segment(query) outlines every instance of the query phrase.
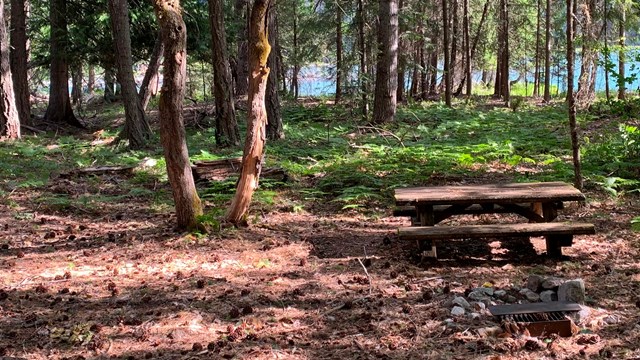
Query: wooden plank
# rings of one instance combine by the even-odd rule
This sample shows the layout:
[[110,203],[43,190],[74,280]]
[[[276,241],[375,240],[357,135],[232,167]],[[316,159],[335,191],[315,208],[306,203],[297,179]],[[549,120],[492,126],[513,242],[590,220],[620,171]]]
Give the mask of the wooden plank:
[[[452,205],[440,205],[434,206],[434,213],[438,216],[444,216],[447,214],[446,218],[453,215],[468,214],[482,214],[505,213],[512,213],[512,211],[501,206],[501,205],[490,208],[477,204],[466,206],[463,204],[458,204],[454,206]],[[416,216],[415,206],[409,205],[404,206],[399,206],[393,209],[393,216],[402,217],[406,216],[409,217]],[[526,206],[526,204],[517,204],[520,206]]]
[[450,239],[485,238],[523,236],[570,235],[580,235],[595,234],[595,228],[593,224],[581,223],[531,223],[525,224],[519,223],[517,224],[502,224],[480,225],[452,226],[432,226],[410,227],[403,227],[398,230],[400,238],[404,240]]
[[425,187],[401,188],[395,190],[395,199],[397,204],[402,205],[410,204],[414,205],[421,202],[425,202],[436,205],[443,204],[455,204],[460,203],[465,204],[498,203],[545,202],[572,201],[582,201],[586,198],[581,192],[571,185],[563,182],[545,182],[541,183],[519,183],[449,186]]
[[515,304],[497,305],[488,307],[489,312],[494,316],[500,316],[516,314],[529,314],[534,313],[557,312],[576,312],[581,310],[580,305],[574,303],[554,301],[555,302],[539,303]]

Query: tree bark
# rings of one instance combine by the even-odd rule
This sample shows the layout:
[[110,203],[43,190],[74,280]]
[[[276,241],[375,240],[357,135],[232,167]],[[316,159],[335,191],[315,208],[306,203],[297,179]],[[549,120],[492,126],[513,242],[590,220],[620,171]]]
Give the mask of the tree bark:
[[267,17],[270,0],[255,0],[251,12],[249,27],[249,67],[250,73],[248,98],[249,110],[247,121],[247,130],[243,158],[243,164],[237,187],[236,193],[226,214],[226,218],[230,223],[238,224],[242,221],[249,207],[252,196],[258,185],[260,173],[263,163],[263,153],[265,144],[267,115],[265,104],[265,96],[267,80],[270,70],[267,66],[267,61],[271,48],[268,40]]
[[596,37],[596,25],[592,18],[595,14],[596,6],[595,0],[587,0],[585,6],[581,7],[583,11],[582,22],[582,54],[581,69],[578,81],[578,89],[575,95],[576,106],[582,108],[586,108],[594,101],[596,96],[593,84],[595,84],[594,70],[597,66],[597,59],[598,55],[594,48]]
[[93,95],[95,90],[95,69],[94,65],[90,64],[89,63],[88,70],[88,78],[87,87],[88,93],[89,95]]
[[621,17],[619,21],[618,36],[619,34],[619,46],[620,48],[618,56],[618,99],[623,100],[626,98],[626,92],[625,69],[625,56],[626,58],[625,42],[626,12],[625,5],[621,2]]
[[540,32],[541,22],[541,0],[537,0],[536,12],[536,37],[535,54],[534,77],[534,83],[533,94],[534,98],[539,96],[540,74],[540,67],[539,65],[541,36]]
[[138,93],[138,97],[144,111],[146,111],[152,95],[154,95],[151,87],[157,82],[157,78],[159,75],[159,69],[161,64],[162,56],[164,49],[160,32],[158,32],[158,35],[152,51],[146,71]]
[[69,78],[67,56],[66,52],[68,40],[67,22],[66,15],[66,0],[51,0],[49,5],[50,17],[50,52],[51,56],[50,73],[50,78],[49,101],[45,116],[48,121],[56,123],[66,123],[73,126],[80,127],[84,127],[74,115],[70,100],[68,84]]
[[266,102],[267,120],[266,131],[268,140],[279,140],[285,137],[283,126],[280,99],[278,91],[279,75],[277,70],[280,66],[280,60],[278,55],[279,51],[279,30],[277,24],[277,15],[276,8],[272,7],[268,14],[268,35],[269,41],[273,46],[273,51],[270,52],[267,63],[269,69],[275,69],[269,75],[267,80],[266,97]]
[[297,101],[299,94],[299,85],[298,76],[300,69],[298,55],[298,26],[297,3],[294,3],[293,16],[293,64],[293,68],[291,82],[291,89],[290,93],[292,94],[295,101]]
[[450,69],[450,75],[449,75],[452,88],[452,96],[453,94],[453,83],[455,83],[456,79],[458,60],[457,62],[458,46],[458,23],[459,25],[458,16],[458,0],[452,0],[452,8],[453,12],[452,16],[451,37],[451,46]]
[[336,68],[336,76],[335,99],[335,104],[337,104],[341,101],[342,93],[342,87],[343,63],[342,52],[343,48],[342,29],[342,11],[343,11],[338,2],[336,2]]
[[471,59],[472,59],[471,50],[470,36],[469,25],[469,15],[468,11],[469,5],[469,0],[464,0],[463,18],[464,38],[465,42],[464,43],[465,69],[465,74],[464,78],[466,83],[466,92],[467,98],[471,98],[472,86]]
[[227,47],[222,0],[209,0],[209,19],[212,41],[214,80],[215,117],[216,125],[216,143],[220,146],[235,146],[240,144],[240,136],[237,122],[236,120],[232,81],[227,52]]
[[551,0],[546,0],[545,23],[545,53],[544,76],[544,101],[548,103],[551,99],[550,90],[550,81],[551,75],[550,71],[551,67],[551,6]]
[[379,0],[379,13],[380,25],[378,29],[378,55],[376,75],[376,83],[373,115],[374,117],[373,122],[379,124],[393,121],[395,116],[397,104],[397,91],[398,39],[398,0]]
[[125,125],[119,137],[128,140],[130,149],[140,149],[146,144],[151,135],[151,130],[146,118],[142,104],[139,99],[134,78],[133,69],[133,64],[131,52],[131,37],[129,23],[129,12],[127,0],[108,0],[111,26],[115,45],[116,62],[118,71],[118,80],[121,86],[122,98],[125,110]]
[[166,161],[168,177],[171,185],[176,209],[177,225],[181,228],[196,228],[198,224],[198,216],[202,215],[202,205],[196,190],[188,154],[183,117],[183,101],[185,93],[186,69],[187,58],[186,47],[186,27],[182,17],[180,6],[178,0],[154,0],[154,7],[159,24],[164,46],[164,71],[163,84],[159,101],[160,135]]
[[29,42],[27,35],[27,20],[29,13],[30,4],[28,0],[11,0],[11,37],[10,41],[11,47],[10,55],[11,69],[13,80],[17,110],[21,124],[31,124],[30,97],[28,78]]
[[509,37],[509,21],[508,0],[501,0],[501,8],[503,13],[502,24],[502,30],[503,34],[502,38],[503,42],[502,44],[503,50],[502,69],[501,74],[502,72],[501,80],[502,78],[501,93],[506,107],[510,107],[510,79],[509,75],[510,71],[510,60]]
[[404,39],[403,35],[406,30],[406,21],[400,21],[402,18],[401,14],[403,13],[404,4],[404,0],[399,0],[398,7],[398,51],[397,60],[398,64],[397,77],[397,83],[396,100],[401,103],[405,101],[405,70],[407,61],[406,48],[406,43]]
[[117,88],[116,87],[115,76],[112,68],[113,64],[109,64],[105,66],[104,73],[104,98],[106,102],[110,103],[116,100],[116,92]]
[[74,63],[71,67],[72,86],[71,97],[72,105],[78,106],[82,104],[83,99],[82,82],[83,82],[82,63]]
[[241,26],[236,36],[237,48],[236,75],[237,73],[235,88],[235,95],[240,96],[247,95],[248,91],[248,54],[247,41],[248,35],[247,31],[248,17],[248,0],[236,0],[234,8],[236,17],[239,21]]
[[359,69],[358,79],[360,87],[361,103],[360,105],[362,118],[365,122],[368,118],[369,111],[367,83],[366,77],[367,75],[367,55],[365,43],[365,23],[363,1],[365,0],[358,0],[357,19],[358,17],[358,40],[360,64]]
[[567,47],[566,51],[567,61],[567,97],[568,113],[572,147],[574,170],[575,179],[574,180],[574,185],[578,190],[582,190],[583,185],[581,173],[580,147],[578,137],[578,131],[576,119],[576,108],[573,82],[574,74],[574,27],[575,25],[573,8],[573,0],[566,0],[566,27]]
[[17,139],[21,137],[19,116],[15,99],[14,86],[10,66],[9,42],[10,42],[6,26],[4,10],[4,0],[0,0],[0,138]]
[[609,10],[608,0],[604,0],[604,16],[603,22],[604,22],[603,26],[604,30],[604,41],[605,63],[605,92],[607,101],[610,100],[610,82],[609,84],[610,78],[609,70],[610,56],[610,52],[608,44],[608,28],[609,22],[608,18]]
[[[470,63],[475,56],[476,51],[479,40],[482,33],[482,29],[485,22],[486,16],[488,11],[490,0],[487,0],[484,5],[482,14],[471,46],[470,55]],[[462,88],[467,80],[466,74],[463,79],[460,83],[457,90],[454,92],[457,94],[461,93]],[[483,78],[483,82],[487,85],[486,79]]]
[[444,36],[443,40],[444,60],[444,71],[445,95],[445,102],[448,107],[452,107],[452,97],[451,70],[450,51],[449,47],[450,43],[449,29],[448,4],[448,0],[442,0],[442,10],[443,26]]

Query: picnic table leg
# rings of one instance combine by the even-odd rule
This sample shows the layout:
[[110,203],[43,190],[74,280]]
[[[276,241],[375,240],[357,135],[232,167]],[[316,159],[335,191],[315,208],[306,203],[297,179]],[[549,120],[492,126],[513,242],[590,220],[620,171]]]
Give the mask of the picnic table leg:
[[[435,218],[434,209],[433,205],[420,204],[416,206],[419,221],[421,226],[435,226]],[[430,257],[437,258],[436,245],[434,240],[419,240],[418,243],[419,251],[423,257]]]
[[562,254],[562,247],[567,247],[572,245],[573,241],[573,235],[551,235],[546,237],[546,241],[547,255],[552,258],[561,258]]

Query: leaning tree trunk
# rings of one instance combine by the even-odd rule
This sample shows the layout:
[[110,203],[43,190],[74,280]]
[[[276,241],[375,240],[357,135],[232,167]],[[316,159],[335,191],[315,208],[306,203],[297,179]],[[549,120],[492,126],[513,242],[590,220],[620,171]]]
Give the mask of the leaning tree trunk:
[[0,138],[5,138],[16,139],[21,137],[20,126],[20,122],[15,99],[12,76],[10,66],[9,41],[5,20],[4,11],[4,0],[0,0]]
[[50,72],[50,78],[49,101],[45,116],[48,121],[58,123],[65,123],[82,128],[83,126],[74,115],[70,100],[68,82],[69,75],[68,73],[67,52],[68,35],[66,13],[66,0],[51,0],[49,5],[50,17],[50,53],[51,57]]
[[147,69],[146,71],[138,93],[138,97],[144,111],[146,111],[152,95],[154,95],[150,87],[155,84],[159,75],[159,69],[161,64],[162,54],[164,50],[160,32],[159,32],[150,57]]
[[539,97],[540,73],[540,53],[541,33],[540,29],[541,25],[541,0],[537,0],[536,11],[536,30],[535,55],[534,76],[534,80],[533,97]]
[[227,52],[227,44],[224,23],[224,16],[222,4],[222,0],[209,0],[209,19],[212,41],[213,64],[214,74],[214,91],[216,132],[215,136],[217,145],[225,147],[239,145],[240,141],[240,136],[237,122],[236,120],[232,81]]
[[579,146],[578,131],[576,117],[576,107],[573,81],[574,77],[574,58],[575,54],[574,47],[574,33],[575,25],[573,9],[573,0],[566,0],[566,27],[567,47],[566,51],[567,63],[567,101],[571,138],[575,178],[573,183],[578,190],[582,190],[583,184],[581,172],[580,148]]
[[551,65],[551,13],[550,15],[551,7],[551,0],[546,0],[545,25],[545,52],[544,75],[544,101],[548,103],[551,99],[550,91]]
[[380,26],[378,30],[378,56],[376,74],[376,81],[373,116],[373,122],[379,124],[393,121],[395,116],[397,104],[397,72],[398,56],[397,52],[398,46],[398,0],[379,0],[379,12]]
[[472,88],[471,59],[472,59],[471,50],[471,43],[469,27],[469,0],[464,0],[463,7],[463,20],[464,42],[465,71],[464,80],[466,87],[466,94],[467,98],[471,98]]
[[269,53],[267,66],[271,69],[275,69],[270,74],[267,81],[266,98],[267,123],[266,130],[268,140],[275,140],[284,139],[285,136],[283,127],[282,114],[278,89],[279,74],[277,70],[280,65],[280,60],[277,54],[280,46],[278,39],[279,37],[277,22],[277,17],[276,8],[272,8],[268,15],[268,33],[269,41],[273,46],[274,50]]
[[263,163],[263,153],[265,142],[267,115],[265,105],[265,95],[267,80],[270,70],[267,66],[267,62],[271,49],[268,39],[267,19],[270,0],[255,0],[252,8],[249,26],[249,69],[250,73],[248,98],[249,110],[247,121],[247,130],[243,155],[242,169],[238,182],[236,193],[226,214],[226,218],[230,223],[238,224],[242,221],[249,207],[252,196],[258,185],[260,173]]
[[185,94],[186,68],[187,61],[186,44],[186,27],[182,18],[180,6],[178,0],[154,0],[154,7],[159,24],[165,51],[164,61],[163,84],[159,101],[160,135],[166,161],[167,171],[172,190],[176,211],[178,227],[183,228],[194,228],[198,226],[198,216],[202,215],[202,205],[196,190],[188,154],[183,115],[183,102]]
[[11,0],[11,37],[10,41],[11,47],[10,55],[11,65],[11,70],[13,79],[16,105],[21,124],[31,124],[30,114],[30,97],[28,79],[28,64],[29,54],[28,39],[26,31],[28,14],[30,5],[28,0]]
[[129,142],[129,148],[134,149],[142,148],[150,138],[151,132],[150,126],[145,117],[143,106],[139,99],[134,78],[133,69],[133,64],[131,52],[131,40],[129,24],[129,12],[127,0],[108,0],[111,24],[115,46],[116,60],[118,71],[118,79],[121,86],[122,98],[125,110],[125,125],[119,136],[123,139],[126,138]]

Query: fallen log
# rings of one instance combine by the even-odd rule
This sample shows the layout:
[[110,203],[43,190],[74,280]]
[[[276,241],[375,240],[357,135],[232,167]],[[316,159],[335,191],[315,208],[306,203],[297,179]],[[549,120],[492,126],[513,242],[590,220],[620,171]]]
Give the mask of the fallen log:
[[[195,180],[222,181],[239,174],[242,166],[242,157],[233,158],[205,161],[196,161],[192,166],[192,172]],[[261,177],[276,178],[280,177],[281,181],[285,181],[289,178],[283,168],[262,168]]]

